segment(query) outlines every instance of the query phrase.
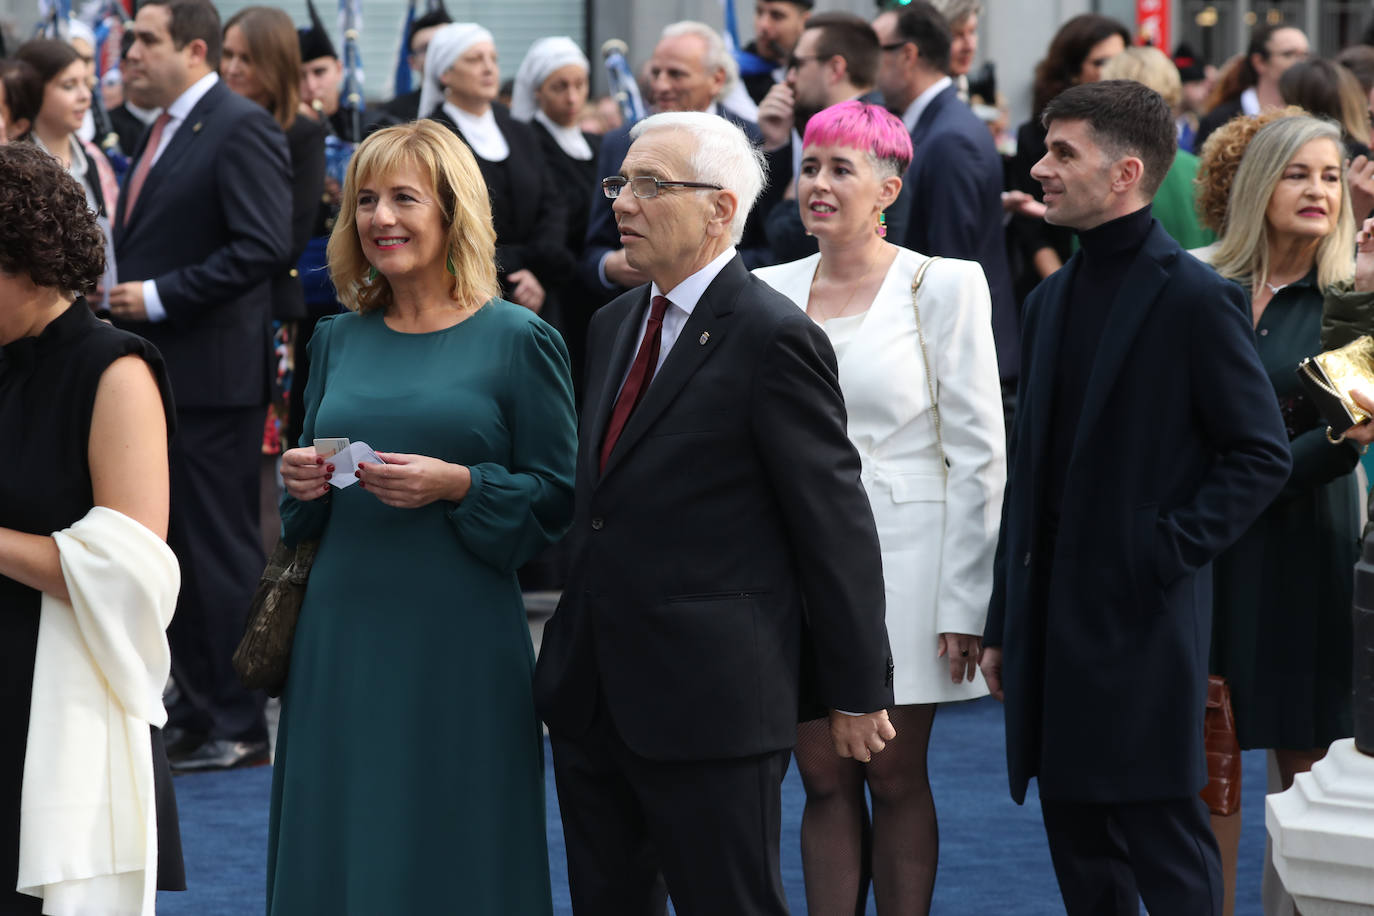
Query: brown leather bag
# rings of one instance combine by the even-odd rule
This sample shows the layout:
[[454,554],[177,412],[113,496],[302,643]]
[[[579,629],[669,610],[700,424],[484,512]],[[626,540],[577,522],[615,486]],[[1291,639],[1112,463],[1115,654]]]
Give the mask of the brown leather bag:
[[1204,727],[1204,739],[1208,772],[1208,783],[1199,795],[1214,815],[1227,816],[1239,810],[1241,783],[1241,751],[1238,741],[1229,688],[1224,677],[1209,674]]

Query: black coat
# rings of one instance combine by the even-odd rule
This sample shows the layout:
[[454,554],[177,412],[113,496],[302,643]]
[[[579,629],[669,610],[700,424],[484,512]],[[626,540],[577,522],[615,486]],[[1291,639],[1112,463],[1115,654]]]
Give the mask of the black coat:
[[289,266],[274,277],[272,283],[272,313],[275,320],[293,320],[306,317],[304,294],[297,264],[311,237],[320,207],[324,184],[326,130],[322,123],[308,116],[298,115],[286,133],[291,172],[291,242]]
[[[263,106],[239,96],[218,81],[196,104],[148,173],[135,208],[126,221],[128,194],[120,195],[114,235],[119,282],[154,280],[167,315],[163,322],[117,322],[154,343],[164,356],[179,410],[187,408],[258,406],[269,401],[272,278],[287,268],[291,247],[291,171],[284,134]],[[139,158],[147,153],[146,138],[132,161],[130,174],[136,174]]]
[[573,526],[565,542],[570,572],[559,608],[545,628],[535,679],[536,706],[552,732],[574,739],[586,732],[601,693],[622,739],[636,754],[656,760],[708,760],[749,756],[791,747],[795,741],[805,612],[816,649],[815,693],[826,706],[860,713],[888,707],[893,703],[881,564],[872,512],[859,480],[859,458],[848,438],[833,351],[824,333],[791,302],[748,272],[736,256],[708,287],[615,445],[603,474],[598,472],[601,443],[619,386],[639,343],[639,324],[649,304],[647,286],[628,292],[596,313],[589,334],[588,380],[578,458]]
[[[488,184],[497,232],[496,252],[499,276],[504,287],[508,274],[524,269],[529,269],[552,296],[558,285],[571,276],[575,265],[573,254],[566,248],[567,212],[563,196],[545,162],[537,136],[529,124],[514,120],[505,106],[494,103],[492,109],[498,127],[509,147],[509,156],[499,166],[509,171],[512,189],[518,188],[518,193],[507,194],[503,188]],[[470,146],[456,124],[444,114],[442,102],[428,117],[445,125]],[[485,174],[490,165],[477,158]]]
[[904,188],[909,204],[903,246],[921,253],[976,261],[982,267],[988,283],[992,306],[992,322],[1001,379],[1009,382],[1017,379],[1020,342],[1020,318],[1012,287],[1004,237],[1002,204],[1003,166],[988,129],[959,98],[953,84],[932,98],[911,133],[914,157],[905,175]]
[[[1291,466],[1287,438],[1271,385],[1257,354],[1248,309],[1239,290],[1179,247],[1156,221],[1120,286],[1096,354],[1071,455],[1049,453],[1057,354],[1068,295],[1082,252],[1038,287],[1027,300],[1019,396],[985,643],[1003,650],[1008,769],[1012,796],[1021,803],[1030,777],[1037,776],[1042,799],[1107,803],[1190,797],[1207,781],[1202,732],[1212,605],[1210,561],[1242,534],[1283,486]],[[1068,464],[1057,538],[1046,537],[1044,497],[1049,466]]]

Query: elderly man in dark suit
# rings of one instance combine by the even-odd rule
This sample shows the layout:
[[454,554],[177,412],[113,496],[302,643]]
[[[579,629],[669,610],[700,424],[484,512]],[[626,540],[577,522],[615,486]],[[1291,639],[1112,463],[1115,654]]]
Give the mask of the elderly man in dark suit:
[[[755,142],[762,140],[756,125],[718,102],[738,77],[738,67],[718,32],[701,22],[685,21],[671,24],[664,29],[649,62],[650,95],[649,103],[655,112],[707,112],[720,115],[741,128]],[[646,277],[628,264],[616,230],[616,220],[609,202],[597,190],[592,201],[579,273],[583,286],[599,304],[647,281]],[[631,124],[606,134],[597,157],[597,172],[600,177],[616,175],[631,144]],[[749,268],[771,263],[761,221],[750,220],[740,246]]]
[[267,738],[261,694],[243,689],[230,666],[249,602],[264,563],[258,525],[260,449],[270,378],[270,281],[285,268],[290,252],[290,171],[285,136],[265,108],[231,92],[216,76],[222,30],[218,15],[208,0],[145,0],[139,7],[124,72],[131,89],[164,109],[137,151],[116,217],[115,240],[120,283],[110,292],[111,313],[118,324],[153,341],[164,355],[177,407],[177,434],[171,446],[172,511],[168,539],[182,566],[182,588],[169,635],[180,698],[169,711],[169,751],[176,769],[218,768],[267,761]]
[[1221,914],[1223,892],[1218,849],[1198,793],[1207,780],[1203,733],[1212,603],[1210,561],[1245,531],[1283,486],[1291,463],[1284,425],[1256,350],[1247,304],[1239,289],[1183,251],[1151,215],[1150,201],[1175,156],[1175,130],[1171,112],[1158,94],[1134,82],[1110,81],[1072,87],[1047,105],[1048,153],[1031,171],[1044,187],[1048,222],[1077,229],[1083,247],[1067,265],[1033,290],[1028,301],[1017,417],[1011,441],[1009,477],[981,665],[992,693],[1005,699],[1008,770],[1013,799],[1023,802],[1029,779],[1036,776],[1053,863],[1069,914],[1136,914],[1141,897],[1151,914]]
[[858,457],[848,440],[833,351],[821,330],[792,303],[748,273],[735,247],[763,181],[760,156],[740,130],[714,115],[660,114],[637,125],[622,176],[606,183],[630,264],[650,280],[598,311],[589,330],[588,379],[569,547],[571,573],[559,608],[545,629],[535,684],[537,706],[550,729],[575,912],[588,915],[652,913],[654,876],[661,869],[678,914],[786,914],[779,870],[780,782],[795,737],[804,657],[814,674],[809,695],[828,709],[837,753],[867,761],[895,735],[885,710],[892,698],[881,567],[873,517],[860,485]]
[[989,130],[958,97],[958,90],[949,75],[952,36],[944,16],[925,0],[914,0],[907,6],[882,13],[873,22],[883,53],[877,80],[888,109],[901,116],[911,134],[914,155],[904,179],[903,191],[909,202],[903,245],[921,253],[978,261],[987,277],[992,304],[992,321],[1001,379],[1006,395],[1014,389],[1019,368],[1020,324],[1005,247],[1002,203],[1003,167]]

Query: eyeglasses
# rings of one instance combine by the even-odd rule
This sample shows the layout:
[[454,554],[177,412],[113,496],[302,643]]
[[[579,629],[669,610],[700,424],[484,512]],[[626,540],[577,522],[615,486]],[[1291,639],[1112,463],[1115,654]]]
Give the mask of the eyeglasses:
[[913,43],[909,40],[904,41],[894,42],[880,45],[880,52],[890,52],[900,50],[908,44]]
[[793,55],[788,58],[785,64],[785,71],[790,71],[800,69],[807,61],[820,61],[824,59],[821,55],[807,56],[799,56]]
[[603,179],[601,184],[605,197],[614,201],[628,184],[635,198],[648,199],[657,197],[663,188],[674,188],[722,190],[722,185],[698,182],[661,180],[651,176],[639,176],[631,179],[623,176],[611,176]]

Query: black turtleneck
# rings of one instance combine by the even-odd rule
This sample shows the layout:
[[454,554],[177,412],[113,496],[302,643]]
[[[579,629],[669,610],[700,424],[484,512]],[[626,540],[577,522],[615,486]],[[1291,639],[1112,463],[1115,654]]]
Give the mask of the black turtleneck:
[[1141,209],[1079,233],[1081,256],[1070,284],[1056,366],[1050,444],[1049,506],[1052,514],[1057,517],[1064,491],[1064,483],[1093,364],[1111,308],[1130,266],[1149,233],[1154,222],[1150,204]]

